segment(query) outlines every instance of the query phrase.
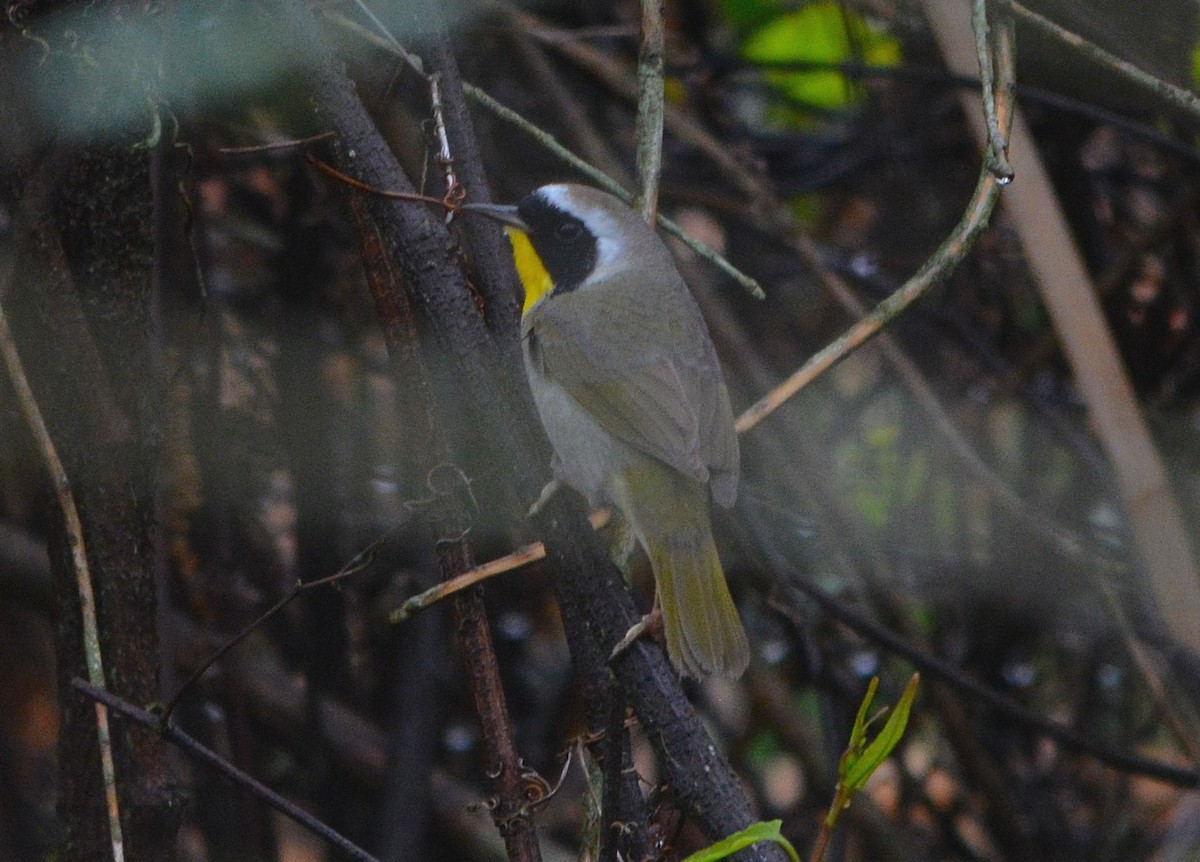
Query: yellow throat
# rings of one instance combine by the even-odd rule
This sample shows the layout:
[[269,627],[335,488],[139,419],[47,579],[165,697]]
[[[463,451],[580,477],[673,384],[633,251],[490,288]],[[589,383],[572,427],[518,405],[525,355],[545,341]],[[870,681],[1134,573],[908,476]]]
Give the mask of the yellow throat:
[[523,315],[527,313],[545,296],[553,290],[553,281],[525,232],[513,227],[504,227],[512,248],[516,270],[524,288]]

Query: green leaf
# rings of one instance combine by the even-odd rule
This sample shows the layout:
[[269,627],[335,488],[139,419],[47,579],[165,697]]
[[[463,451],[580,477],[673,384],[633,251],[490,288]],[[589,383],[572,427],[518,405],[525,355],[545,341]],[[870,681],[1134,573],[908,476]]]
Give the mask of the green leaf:
[[[855,755],[862,751],[864,744],[869,711],[879,684],[879,678],[876,676],[871,679],[856,716],[847,747],[847,754]],[[844,772],[840,773],[844,776]]]
[[717,862],[755,843],[762,841],[771,841],[781,846],[793,862],[800,862],[797,852],[793,846],[780,832],[782,820],[761,821],[754,824],[686,857],[682,862]]
[[[873,773],[892,752],[903,736],[917,691],[919,680],[919,674],[914,674],[881,731],[859,756],[854,758],[843,774],[845,786],[852,792],[856,792],[862,788]],[[868,688],[868,694],[864,701],[865,706],[874,693],[874,686]],[[877,684],[878,680],[876,677],[872,682]],[[860,707],[860,716],[864,713]]]
[[[819,0],[794,11],[776,17],[749,37],[742,47],[743,56],[751,62],[836,64],[858,59],[873,65],[897,65],[901,57],[899,41],[880,29],[872,26],[862,17],[835,0]],[[797,103],[828,110],[844,108],[859,100],[857,90],[839,71],[776,71],[767,73],[768,80]]]

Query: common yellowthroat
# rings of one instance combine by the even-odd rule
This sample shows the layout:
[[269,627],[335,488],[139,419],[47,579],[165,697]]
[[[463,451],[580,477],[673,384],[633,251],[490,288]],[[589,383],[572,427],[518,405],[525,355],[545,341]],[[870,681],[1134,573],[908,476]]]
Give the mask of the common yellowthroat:
[[614,505],[647,555],[654,575],[669,659],[681,674],[739,676],[749,663],[749,645],[728,588],[711,532],[710,498],[726,509],[735,501],[739,470],[739,452],[726,385],[703,317],[660,236],[637,214],[613,195],[578,184],[553,184],[535,190],[515,206],[473,205],[469,207],[506,223],[525,293],[521,330],[526,369],[540,417],[555,452],[554,476],[584,494],[593,506]]

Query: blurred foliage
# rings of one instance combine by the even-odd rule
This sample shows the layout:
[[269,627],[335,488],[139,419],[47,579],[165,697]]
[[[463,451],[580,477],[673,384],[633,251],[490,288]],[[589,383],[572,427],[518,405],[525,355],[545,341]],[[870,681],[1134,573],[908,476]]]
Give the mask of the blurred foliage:
[[[780,14],[760,26],[745,39],[741,49],[743,57],[750,62],[776,65],[795,64],[801,66],[808,64],[833,66],[853,60],[883,67],[898,65],[902,58],[900,43],[881,27],[870,23],[855,11],[834,0],[804,4],[800,9]],[[861,87],[838,71],[814,69],[809,71],[767,71],[766,79],[799,106],[809,109],[837,110],[848,108],[862,100]],[[743,21],[753,16],[748,11],[739,9],[730,16]],[[739,7],[745,4],[730,0],[726,6]]]

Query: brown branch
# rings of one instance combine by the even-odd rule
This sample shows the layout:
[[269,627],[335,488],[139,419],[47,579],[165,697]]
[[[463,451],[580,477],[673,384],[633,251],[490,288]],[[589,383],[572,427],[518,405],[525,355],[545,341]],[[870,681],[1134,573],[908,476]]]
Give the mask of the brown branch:
[[[457,594],[454,607],[458,645],[480,723],[488,773],[497,792],[489,809],[513,862],[538,862],[541,856],[529,793],[531,777],[518,753],[481,593],[477,591]],[[367,267],[368,281],[381,321],[398,388],[413,387],[429,395],[428,375],[421,358],[418,330],[396,266],[383,251],[377,227],[369,208],[356,201],[353,208]],[[472,550],[464,537],[469,519],[452,494],[438,494],[422,512],[437,540],[437,555],[443,578],[453,578],[472,566]],[[413,448],[413,456],[421,471],[430,476],[439,463],[450,461],[444,434],[438,434],[432,399],[405,405],[423,445]],[[431,74],[431,109],[435,112],[440,148],[439,161],[446,175],[447,198],[458,197],[459,186],[440,86],[440,73]],[[445,65],[448,56],[442,53],[438,59]],[[343,149],[334,148],[341,158]]]
[[453,212],[455,207],[448,203],[447,199],[440,199],[415,192],[385,190],[376,188],[352,177],[342,172],[322,161],[310,153],[305,153],[305,160],[322,172],[344,184],[359,191],[387,199],[428,203],[446,207],[449,211]]
[[[443,581],[403,602],[400,607],[390,613],[389,622],[397,624],[405,621],[417,613],[461,591],[491,578],[544,559],[546,555],[544,543],[536,542],[524,546],[509,554],[483,564],[474,566],[447,580]],[[594,529],[599,530],[610,520],[611,512],[607,508],[590,513],[589,519]]]
[[[520,370],[519,341],[521,296],[522,291],[511,262],[511,247],[502,232],[489,219],[466,219],[460,226],[470,267],[474,273],[488,273],[488,277],[471,276],[483,299],[484,320],[502,352],[507,353],[505,368]],[[440,101],[442,122],[450,153],[454,155],[458,181],[473,201],[486,203],[491,201],[488,182],[483,170],[483,162],[450,37],[439,31],[427,53],[428,64],[437,72],[441,82]]]
[[[454,606],[459,645],[480,724],[487,771],[497,790],[497,795],[488,802],[492,817],[505,842],[510,862],[539,862],[541,854],[533,819],[532,803],[539,795],[527,769],[517,752],[511,723],[481,592],[477,590],[456,596]],[[444,543],[438,550],[443,572],[452,575],[471,567],[470,553],[466,542]]]

